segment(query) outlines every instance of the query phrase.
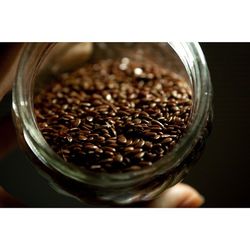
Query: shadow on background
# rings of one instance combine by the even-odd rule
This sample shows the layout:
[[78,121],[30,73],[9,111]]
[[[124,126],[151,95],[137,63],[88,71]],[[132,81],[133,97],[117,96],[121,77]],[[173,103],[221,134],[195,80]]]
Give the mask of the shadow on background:
[[[250,105],[250,43],[201,43],[210,70],[214,91],[214,110],[215,117],[213,130],[208,142],[207,147],[201,159],[191,171],[185,181],[195,187],[205,196],[206,200],[204,207],[250,207],[250,168],[249,164],[250,160],[250,147],[249,143],[250,117],[249,111]],[[58,194],[49,187],[46,182],[36,171],[20,150],[16,149],[0,162],[0,184],[15,196],[22,200],[31,207],[82,207],[80,203],[70,198]],[[11,98],[9,94],[0,106],[0,114],[10,109]]]

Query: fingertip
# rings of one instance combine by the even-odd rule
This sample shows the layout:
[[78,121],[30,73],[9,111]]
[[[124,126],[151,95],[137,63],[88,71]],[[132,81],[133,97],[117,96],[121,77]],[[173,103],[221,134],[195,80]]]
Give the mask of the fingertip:
[[150,203],[150,207],[167,208],[195,208],[199,207],[205,202],[205,198],[195,189],[187,184],[180,183],[170,188],[165,191],[155,200]]
[[205,200],[204,196],[200,195],[197,191],[197,193],[190,194],[189,196],[185,196],[182,201],[181,200],[177,207],[180,208],[196,208],[200,207],[204,204]]

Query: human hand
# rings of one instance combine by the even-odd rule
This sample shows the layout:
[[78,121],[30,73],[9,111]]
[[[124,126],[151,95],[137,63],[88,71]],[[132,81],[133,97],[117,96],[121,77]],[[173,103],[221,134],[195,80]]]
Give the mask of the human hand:
[[[148,207],[198,207],[202,205],[204,201],[203,197],[193,188],[188,185],[180,183],[173,187],[168,189],[161,194],[158,198],[148,203]],[[2,44],[0,47],[0,54],[1,58],[0,67],[1,68],[0,75],[0,101],[6,93],[10,90],[13,83],[17,65],[19,58],[23,45],[21,44]],[[0,160],[12,149],[16,142],[14,135],[14,127],[10,118],[0,121]],[[0,207],[20,207],[25,206],[9,194],[0,186]],[[74,60],[73,66],[81,58],[85,58],[86,56],[86,47],[76,44],[75,48],[73,49],[70,55],[68,51],[66,56],[62,56],[62,59],[68,63],[69,61]],[[82,53],[85,57],[79,57],[79,53]],[[61,45],[61,49],[65,46]],[[91,46],[88,48],[91,49]]]

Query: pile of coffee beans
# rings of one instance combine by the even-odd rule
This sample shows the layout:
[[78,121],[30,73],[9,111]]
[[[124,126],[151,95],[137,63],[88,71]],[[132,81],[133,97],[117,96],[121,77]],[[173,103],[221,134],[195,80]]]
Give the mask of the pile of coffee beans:
[[129,171],[135,171],[150,167],[153,163],[161,158],[173,148],[186,131],[189,121],[192,105],[192,96],[191,89],[182,77],[150,61],[137,61],[127,58],[122,58],[118,60],[108,59],[86,64],[82,67],[72,72],[64,73],[37,93],[34,100],[34,110],[38,125],[44,137],[53,150],[66,161],[83,168],[98,172],[119,173]]

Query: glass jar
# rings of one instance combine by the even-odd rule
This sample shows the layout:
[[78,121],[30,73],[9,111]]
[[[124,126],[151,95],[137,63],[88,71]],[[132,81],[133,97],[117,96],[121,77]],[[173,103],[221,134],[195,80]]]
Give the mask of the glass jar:
[[[33,108],[33,97],[35,88],[56,74],[66,69],[67,60],[62,59],[62,47],[65,53],[77,44],[62,44],[36,43],[34,44],[27,44],[21,57],[13,90],[13,115],[20,144],[35,164],[40,173],[46,177],[53,188],[59,192],[76,198],[85,203],[105,206],[126,205],[137,202],[147,201],[155,198],[163,191],[181,181],[192,166],[199,158],[211,129],[212,111],[212,89],[209,73],[205,59],[199,44],[195,43],[107,43],[85,44],[89,49],[80,62],[91,59],[125,57],[132,56],[136,54],[145,56],[183,76],[190,85],[193,93],[193,107],[188,130],[171,152],[155,163],[150,168],[132,172],[120,173],[97,173],[82,169],[66,162],[55,153],[46,142],[37,126]],[[73,67],[77,66],[76,62]]]

